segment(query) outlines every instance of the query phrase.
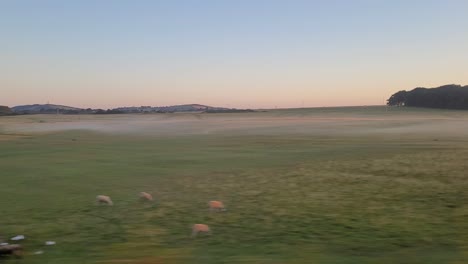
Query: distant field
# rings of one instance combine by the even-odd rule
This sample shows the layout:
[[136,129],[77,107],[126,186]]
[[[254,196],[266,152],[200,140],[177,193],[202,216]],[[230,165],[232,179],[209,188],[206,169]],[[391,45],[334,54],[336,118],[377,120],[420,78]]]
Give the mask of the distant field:
[[[445,263],[460,264],[468,262],[468,111],[373,107],[350,107],[280,110],[252,113],[208,114],[74,115],[37,115],[0,117],[0,237],[7,238],[23,233],[27,238],[22,243],[27,251],[22,259],[0,259],[6,263],[133,263],[138,264],[161,263],[275,263]],[[212,235],[190,239],[190,226],[195,223],[206,223],[212,228]],[[222,200],[229,210],[223,213],[210,213],[207,208],[208,200]],[[115,203],[114,207],[96,206],[93,201],[98,194],[110,195]],[[154,205],[137,202],[139,191],[151,192],[155,198]],[[57,241],[56,246],[43,246],[46,240]],[[42,255],[33,255],[36,250],[44,250]]]

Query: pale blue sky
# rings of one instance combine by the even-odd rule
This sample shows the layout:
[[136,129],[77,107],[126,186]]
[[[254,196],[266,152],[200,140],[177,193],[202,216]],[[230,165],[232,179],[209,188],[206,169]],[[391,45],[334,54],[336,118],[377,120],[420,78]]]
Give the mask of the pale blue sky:
[[86,0],[74,1],[0,0],[0,105],[12,105],[48,102],[83,107],[100,107],[107,108],[125,105],[166,105],[192,103],[236,107],[283,107],[379,104],[395,91],[422,86],[432,87],[452,83],[468,85],[468,0],[363,1],[341,0],[322,1],[266,0],[207,1],[199,0],[134,1]]

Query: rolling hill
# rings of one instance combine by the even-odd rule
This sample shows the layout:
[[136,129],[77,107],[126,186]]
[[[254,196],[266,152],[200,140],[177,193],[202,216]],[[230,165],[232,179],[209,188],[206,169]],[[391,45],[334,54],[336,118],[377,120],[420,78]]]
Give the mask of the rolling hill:
[[[183,112],[193,112],[216,111],[221,111],[230,110],[229,108],[217,107],[208,106],[199,104],[185,104],[183,105],[165,106],[155,107],[149,106],[127,107],[119,107],[112,109],[107,110],[113,113],[160,113]],[[105,110],[99,109],[86,109],[68,106],[61,105],[47,104],[34,104],[32,105],[21,105],[10,108],[14,113],[23,114],[52,114],[59,113],[72,114],[76,114],[83,113],[81,114],[92,113],[100,113]]]

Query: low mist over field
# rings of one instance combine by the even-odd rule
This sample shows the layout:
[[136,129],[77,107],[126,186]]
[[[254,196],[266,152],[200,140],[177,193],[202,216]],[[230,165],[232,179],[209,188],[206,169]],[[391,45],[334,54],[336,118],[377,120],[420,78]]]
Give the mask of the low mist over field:
[[4,120],[1,127],[4,132],[11,133],[46,133],[73,130],[81,130],[95,132],[117,134],[130,134],[152,136],[188,135],[207,134],[219,135],[228,134],[260,134],[264,135],[287,134],[326,135],[333,134],[348,135],[391,136],[398,137],[411,135],[416,136],[468,136],[468,114],[462,111],[439,111],[427,109],[372,106],[370,107],[347,107],[273,110],[251,113],[210,114],[206,113],[186,113],[94,116],[90,115],[39,115],[14,117]]

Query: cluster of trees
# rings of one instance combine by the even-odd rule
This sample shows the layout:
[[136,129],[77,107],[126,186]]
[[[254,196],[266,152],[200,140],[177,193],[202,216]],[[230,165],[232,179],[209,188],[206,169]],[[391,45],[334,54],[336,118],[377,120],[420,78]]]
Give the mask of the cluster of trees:
[[11,115],[13,115],[14,114],[11,109],[7,106],[0,106],[0,116]]
[[431,108],[452,109],[468,109],[468,86],[453,85],[446,85],[435,88],[416,88],[410,91],[400,91],[394,94],[387,100],[387,104],[391,106],[400,106],[423,107]]
[[96,114],[124,114],[125,112],[119,110],[113,109],[104,110],[102,109],[98,109],[93,113]]

